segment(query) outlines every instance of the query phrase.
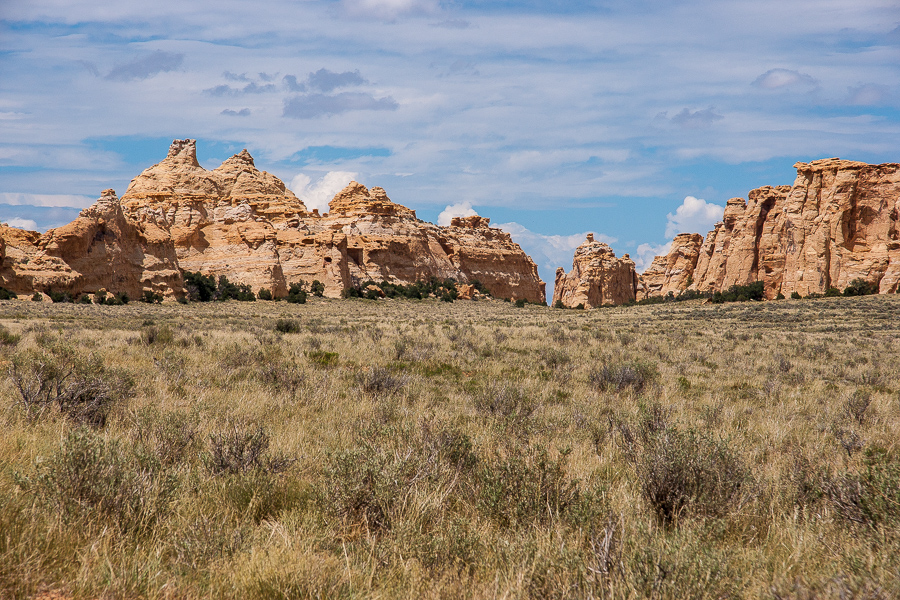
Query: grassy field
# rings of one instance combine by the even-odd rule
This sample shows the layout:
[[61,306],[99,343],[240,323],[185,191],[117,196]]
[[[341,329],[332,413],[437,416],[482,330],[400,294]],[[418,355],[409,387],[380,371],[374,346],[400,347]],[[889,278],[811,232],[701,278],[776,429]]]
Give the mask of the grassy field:
[[0,301],[0,355],[6,375],[0,388],[0,598],[763,598],[900,598],[900,297],[864,297],[717,305],[693,303],[584,311],[488,302],[312,300],[303,306],[274,302],[106,306]]

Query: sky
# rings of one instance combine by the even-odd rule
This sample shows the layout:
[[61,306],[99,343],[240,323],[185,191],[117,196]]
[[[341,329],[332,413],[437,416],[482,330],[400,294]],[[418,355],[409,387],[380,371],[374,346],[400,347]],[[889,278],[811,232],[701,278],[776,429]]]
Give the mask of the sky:
[[680,232],[706,233],[721,217],[726,201],[759,186],[792,184],[795,162],[835,157],[875,163],[900,162],[900,5],[895,0],[567,1],[378,0],[190,1],[3,0],[0,4],[0,221],[41,231],[67,223],[109,187],[123,194],[131,178],[164,158],[172,139],[196,138],[200,163],[210,169],[246,147],[259,167],[281,178],[311,208],[321,208],[351,180],[385,189],[392,200],[416,210],[419,218],[442,224],[457,215],[480,214],[510,233],[535,261],[550,290],[557,267],[571,268],[573,252],[589,232],[634,259],[640,272]]

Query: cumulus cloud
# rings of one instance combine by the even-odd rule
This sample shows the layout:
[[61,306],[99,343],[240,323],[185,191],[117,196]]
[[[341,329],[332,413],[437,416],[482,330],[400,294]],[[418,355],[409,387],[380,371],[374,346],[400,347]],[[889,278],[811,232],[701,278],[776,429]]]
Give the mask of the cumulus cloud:
[[439,214],[437,224],[441,226],[449,226],[453,217],[458,217],[478,216],[478,214],[474,209],[470,201],[465,201],[460,203],[449,205]]
[[818,85],[818,81],[809,75],[793,70],[777,68],[768,71],[759,76],[751,83],[756,87],[769,90],[792,88],[813,88]]
[[260,85],[255,82],[251,82],[240,88],[231,86],[224,84],[203,90],[206,94],[217,97],[230,96],[235,96],[243,94],[264,93],[273,92],[277,91],[277,86],[273,84]]
[[653,260],[656,256],[668,254],[672,244],[671,241],[661,245],[646,243],[638,245],[632,258],[634,260],[637,272],[642,273],[651,265]]
[[855,87],[849,88],[849,93],[847,101],[849,104],[869,106],[882,104],[888,99],[890,92],[889,88],[885,85],[873,84],[866,84]]
[[720,221],[724,215],[724,206],[708,203],[704,200],[691,196],[686,196],[683,202],[676,210],[674,214],[667,214],[667,223],[665,233],[666,238],[671,238],[680,233],[699,233],[704,234],[713,228],[716,222]]
[[284,103],[283,116],[293,118],[306,119],[360,110],[383,110],[392,111],[398,109],[399,105],[392,97],[375,98],[372,94],[357,92],[343,92],[334,95],[320,94],[308,94],[287,99]]
[[436,12],[438,8],[438,0],[343,0],[342,4],[350,15],[361,16],[369,16],[385,20],[394,19],[403,14],[428,13]]
[[41,194],[19,193],[10,193],[0,193],[0,204],[16,206],[60,207],[86,208],[97,200],[88,196],[63,194]]
[[29,219],[25,219],[16,217],[9,220],[7,224],[12,227],[33,231],[37,230],[37,223],[33,220]]
[[323,68],[315,72],[308,75],[307,82],[309,86],[324,92],[330,92],[339,87],[358,86],[367,83],[367,80],[363,78],[358,70],[339,73]]
[[174,71],[183,64],[184,54],[157,51],[129,62],[115,66],[106,76],[106,79],[116,81],[128,81],[146,79],[162,72]]
[[299,174],[292,179],[290,189],[302,200],[309,210],[318,209],[321,213],[328,212],[329,208],[328,204],[334,196],[352,181],[356,180],[358,174],[354,172],[332,171],[327,173],[314,183],[310,177],[303,173]]
[[714,107],[710,107],[704,110],[691,111],[687,108],[685,108],[677,114],[671,118],[672,122],[686,129],[696,129],[706,127],[717,121],[722,120],[724,117],[714,111]]
[[249,108],[244,108],[237,111],[230,109],[224,109],[220,114],[227,116],[232,116],[243,117],[248,116],[252,113]]

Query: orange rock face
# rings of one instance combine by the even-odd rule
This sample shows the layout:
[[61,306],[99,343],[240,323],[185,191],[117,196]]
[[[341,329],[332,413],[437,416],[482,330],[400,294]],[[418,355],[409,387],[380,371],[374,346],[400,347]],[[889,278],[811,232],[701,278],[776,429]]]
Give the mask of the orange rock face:
[[4,226],[0,228],[0,236],[4,239],[5,253],[0,271],[0,285],[18,293],[26,294],[34,291],[85,292],[93,293],[101,288],[138,298],[145,290],[170,295],[182,293],[183,284],[173,241],[156,227],[128,219],[114,190],[106,190],[95,204],[81,212],[78,218],[63,227],[52,229],[42,235]]
[[565,273],[563,268],[557,268],[552,306],[560,304],[568,308],[574,308],[581,304],[586,308],[592,308],[604,305],[617,305],[636,300],[635,292],[640,287],[634,263],[626,253],[622,258],[616,257],[614,252],[607,244],[594,240],[593,234],[588,234],[586,241],[576,248],[571,272]]
[[651,295],[694,289],[701,291],[722,291],[731,286],[763,281],[766,297],[772,299],[779,295],[822,293],[830,287],[842,289],[858,277],[878,285],[880,293],[896,293],[900,284],[900,165],[893,163],[874,165],[837,159],[825,159],[794,165],[798,172],[793,186],[764,187],[751,191],[747,201],[737,198],[728,201],[723,221],[707,235],[700,248],[692,271],[688,259],[682,263],[691,274],[689,287],[686,277],[655,290],[662,265],[669,265],[686,255],[674,245],[668,256],[656,258],[644,278]]
[[489,227],[489,220],[478,217],[455,219],[449,228],[418,221],[414,211],[390,201],[383,188],[368,189],[354,181],[333,198],[328,214],[309,213],[303,203],[275,176],[258,170],[246,149],[210,172],[197,163],[195,140],[176,140],[163,161],[149,168],[132,181],[120,203],[111,190],[73,222],[43,235],[7,227],[0,227],[1,285],[16,292],[58,290],[92,293],[101,288],[138,297],[146,289],[171,297],[184,295],[182,271],[197,271],[214,276],[225,275],[233,282],[271,290],[277,296],[286,295],[288,284],[299,280],[324,282],[326,296],[338,297],[344,289],[369,279],[407,284],[432,276],[468,282],[478,279],[496,296],[544,303],[544,285],[533,262],[505,232]]
[[636,292],[637,300],[650,296],[664,296],[671,292],[676,294],[685,289],[692,284],[692,276],[698,261],[703,240],[702,236],[698,234],[679,234],[674,239],[669,253],[664,256],[657,256],[641,276],[643,284]]

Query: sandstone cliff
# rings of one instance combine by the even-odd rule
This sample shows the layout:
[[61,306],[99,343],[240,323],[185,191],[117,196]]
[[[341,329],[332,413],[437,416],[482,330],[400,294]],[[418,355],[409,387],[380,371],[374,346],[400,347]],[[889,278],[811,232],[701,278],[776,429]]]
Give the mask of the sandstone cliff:
[[[750,192],[747,201],[737,197],[728,201],[723,219],[698,247],[698,236],[674,245],[667,257],[657,257],[644,277],[651,296],[693,289],[701,291],[722,291],[733,285],[744,285],[757,281],[764,282],[766,298],[772,299],[779,295],[822,293],[830,287],[842,289],[855,279],[861,278],[877,285],[880,293],[896,293],[900,284],[900,165],[893,163],[875,165],[833,158],[795,164],[797,175],[793,186],[763,187]],[[664,266],[678,265],[680,277],[666,279],[660,275]]]
[[673,240],[670,251],[666,256],[656,256],[651,264],[640,277],[643,284],[636,289],[636,296],[638,300],[651,296],[665,296],[670,292],[677,293],[687,288],[692,282],[691,278],[693,274],[699,258],[703,237],[698,234],[679,234]]
[[85,291],[94,292],[102,288],[123,292],[137,298],[146,290],[164,294],[182,290],[182,278],[172,240],[157,228],[139,223],[127,218],[113,190],[106,190],[95,204],[81,212],[78,218],[63,227],[52,229],[43,235],[7,227],[0,227],[0,235],[4,240],[5,251],[0,269],[0,286],[26,295],[34,291],[56,291],[74,294]]
[[616,305],[634,301],[640,285],[634,263],[626,253],[622,258],[617,258],[614,252],[607,244],[594,240],[593,234],[588,234],[586,241],[576,248],[573,260],[573,269],[567,274],[562,267],[557,269],[552,305],[572,308],[582,305],[586,308],[592,308],[604,305]]
[[318,279],[324,283],[326,296],[337,297],[346,288],[370,279],[407,284],[430,276],[455,278],[463,283],[478,279],[496,296],[544,303],[544,284],[538,277],[536,265],[506,233],[490,227],[488,218],[455,219],[449,228],[418,221],[414,211],[392,202],[381,188],[368,189],[354,181],[332,199],[329,214],[309,213],[303,203],[276,177],[258,169],[246,149],[210,172],[198,164],[195,140],[175,140],[166,158],[134,178],[120,201],[111,190],[69,225],[41,234],[0,226],[0,285],[19,293],[51,290],[92,293],[102,288],[136,297],[147,289],[170,297],[183,295],[182,271],[197,271],[214,276],[225,275],[233,282],[271,290],[277,296],[284,296],[290,282]]

